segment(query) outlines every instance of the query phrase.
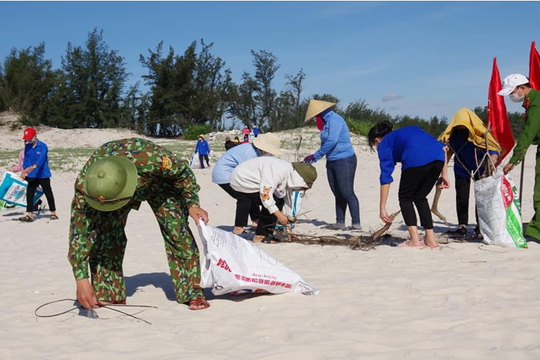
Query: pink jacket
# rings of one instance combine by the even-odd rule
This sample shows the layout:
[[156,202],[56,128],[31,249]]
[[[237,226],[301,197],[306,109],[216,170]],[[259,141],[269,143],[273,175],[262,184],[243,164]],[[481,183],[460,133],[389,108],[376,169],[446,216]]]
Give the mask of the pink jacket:
[[11,170],[13,172],[18,172],[23,170],[24,151],[24,149],[19,153],[18,160],[19,161],[18,165],[12,167]]

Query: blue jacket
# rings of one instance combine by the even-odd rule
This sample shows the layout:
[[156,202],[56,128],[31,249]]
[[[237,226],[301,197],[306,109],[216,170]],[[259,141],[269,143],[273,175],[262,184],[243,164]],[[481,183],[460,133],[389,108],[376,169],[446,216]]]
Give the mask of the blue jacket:
[[38,139],[35,148],[30,143],[25,145],[24,153],[23,168],[29,167],[35,164],[38,167],[33,170],[26,176],[29,178],[50,178],[51,174],[48,162],[48,149],[47,145],[39,140]]
[[[471,177],[471,173],[476,171],[483,158],[485,153],[485,149],[480,148],[468,140],[469,130],[465,129],[454,129],[450,137],[449,144],[455,153],[454,158],[454,173],[457,178],[468,179]],[[488,162],[484,161],[475,176],[475,179],[479,179],[481,175],[485,172]],[[500,155],[497,151],[490,150],[489,155]]]
[[344,119],[332,110],[329,109],[321,114],[324,120],[324,127],[320,134],[321,142],[321,146],[314,154],[315,161],[319,160],[325,155],[328,161],[334,161],[351,157],[355,154],[354,150],[350,141],[349,131],[346,123]]
[[233,171],[239,164],[262,155],[262,152],[250,143],[243,144],[240,144],[230,149],[221,156],[216,163],[212,172],[212,181],[217,184],[226,184],[230,183],[230,178]]
[[210,152],[210,150],[208,142],[205,140],[201,141],[197,141],[197,146],[196,144],[195,152],[198,152],[200,156],[201,155],[208,155]]
[[409,126],[395,130],[384,136],[382,140],[377,147],[378,156],[380,161],[380,167],[381,171],[380,178],[380,184],[383,185],[393,182],[392,174],[398,161],[402,164],[402,171],[415,167],[420,167],[438,160],[445,161],[444,144],[417,126]]

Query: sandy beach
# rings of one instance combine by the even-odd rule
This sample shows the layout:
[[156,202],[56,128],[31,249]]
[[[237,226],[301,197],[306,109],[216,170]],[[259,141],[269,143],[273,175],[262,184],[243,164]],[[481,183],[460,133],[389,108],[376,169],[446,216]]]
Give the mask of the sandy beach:
[[[95,148],[107,141],[138,135],[125,130],[72,130],[44,129],[37,134],[51,149],[52,184],[60,220],[50,221],[48,210],[41,212],[33,223],[22,223],[17,220],[25,211],[19,207],[0,211],[0,359],[211,359],[540,359],[540,245],[533,243],[523,250],[472,243],[442,243],[440,250],[399,248],[383,245],[369,251],[354,251],[345,246],[327,246],[294,244],[260,244],[261,248],[301,275],[306,282],[321,291],[316,297],[293,294],[229,297],[216,297],[207,292],[211,308],[203,311],[192,311],[175,301],[161,235],[156,221],[147,203],[130,214],[126,230],[128,243],[124,264],[129,304],[156,306],[148,309],[121,308],[151,323],[147,324],[107,309],[97,309],[98,319],[80,316],[77,309],[57,317],[37,318],[33,312],[39,305],[58,300],[75,298],[75,282],[67,258],[70,203],[73,195],[73,182],[86,156],[70,156],[70,149]],[[378,216],[379,192],[379,168],[376,154],[369,151],[363,138],[353,136],[358,162],[355,187],[360,202],[363,233],[368,235],[383,225]],[[320,176],[305,198],[302,217],[295,231],[301,234],[334,235],[340,232],[321,229],[324,225],[334,222],[334,200],[326,178],[325,159],[315,164]],[[194,169],[200,187],[201,206],[209,212],[211,226],[232,230],[235,201],[211,181],[211,169]],[[299,134],[304,137],[300,159],[318,147],[317,129],[299,129],[277,134],[284,140],[285,160],[294,161],[294,147]],[[16,162],[16,154],[22,147],[21,130],[12,132],[4,125],[0,130],[0,152],[14,155],[11,162],[2,159],[0,175]],[[456,226],[454,182],[441,198],[438,209],[448,218],[449,225],[434,217],[437,235]],[[534,146],[526,159],[523,196],[523,218],[526,223],[533,214],[532,191],[534,180]],[[187,157],[195,142],[153,139],[160,144],[184,149],[179,155]],[[64,301],[41,308],[40,315],[54,314],[73,308],[73,301]],[[397,167],[388,202],[388,212],[398,211],[397,188],[400,171]],[[404,240],[408,235],[402,219],[399,215],[389,231],[393,238]],[[223,151],[222,135],[210,141],[213,164]],[[516,185],[520,183],[519,168],[512,173]],[[474,221],[474,199],[470,203],[470,221]],[[54,166],[61,158],[71,158],[63,165]],[[198,236],[194,223],[191,230]],[[454,172],[449,169],[450,181]]]

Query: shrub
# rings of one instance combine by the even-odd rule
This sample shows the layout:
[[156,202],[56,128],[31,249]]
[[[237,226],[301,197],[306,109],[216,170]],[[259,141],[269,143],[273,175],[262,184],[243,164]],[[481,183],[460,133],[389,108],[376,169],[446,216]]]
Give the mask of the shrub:
[[187,128],[183,135],[185,140],[197,140],[200,134],[206,134],[211,132],[213,128],[209,125],[194,125]]
[[350,118],[349,117],[346,121],[347,124],[350,132],[363,136],[367,136],[370,129],[375,125],[373,122],[364,120],[354,120]]

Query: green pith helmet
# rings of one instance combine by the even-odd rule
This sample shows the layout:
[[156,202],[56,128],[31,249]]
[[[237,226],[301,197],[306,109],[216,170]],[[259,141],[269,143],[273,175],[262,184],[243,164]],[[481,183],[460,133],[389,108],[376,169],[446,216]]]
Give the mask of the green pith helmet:
[[293,167],[304,180],[308,186],[310,189],[317,178],[317,172],[314,166],[310,164],[301,162],[293,162],[292,165]]
[[138,174],[135,165],[128,159],[124,157],[114,156],[109,156],[97,161],[90,166],[87,171],[83,186],[83,192],[86,202],[94,208],[100,211],[114,211],[126,205],[134,194],[138,181]]

